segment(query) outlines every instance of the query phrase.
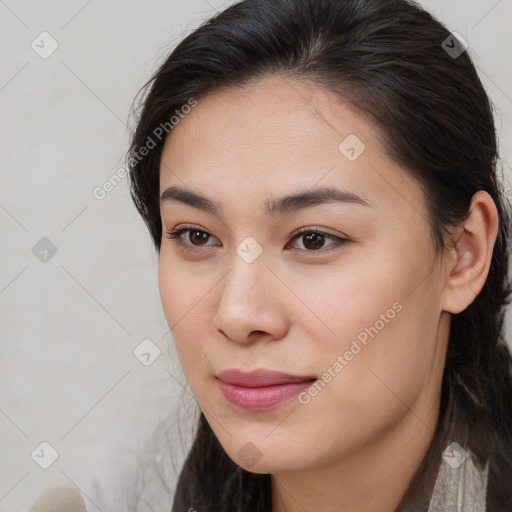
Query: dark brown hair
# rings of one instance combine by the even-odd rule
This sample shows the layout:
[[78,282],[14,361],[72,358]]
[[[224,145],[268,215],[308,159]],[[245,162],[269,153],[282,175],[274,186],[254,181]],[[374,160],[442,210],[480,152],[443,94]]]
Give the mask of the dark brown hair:
[[[459,314],[453,315],[441,392],[440,420],[431,446],[399,509],[413,505],[427,506],[444,444],[465,434],[464,446],[471,451],[479,467],[489,462],[488,511],[512,510],[512,359],[504,338],[504,313],[511,291],[508,273],[509,207],[498,175],[499,165],[493,109],[468,52],[451,36],[449,30],[412,0],[244,0],[215,15],[180,42],[146,85],[128,157],[132,197],[159,251],[162,235],[159,200],[159,167],[164,137],[156,137],[162,126],[172,135],[169,119],[192,99],[199,102],[205,94],[227,86],[242,86],[267,74],[306,80],[340,94],[340,100],[349,101],[377,123],[390,156],[422,184],[428,203],[433,237],[439,251],[445,248],[445,233],[466,218],[472,197],[480,189],[489,193],[497,207],[500,223],[488,279],[473,303]],[[234,463],[221,447],[202,413],[193,443],[177,484],[172,512],[185,512],[194,507],[200,512],[251,511],[269,512],[271,475],[251,474]],[[141,158],[141,150],[151,138],[157,144]],[[449,47],[461,50],[458,55],[448,51]]]

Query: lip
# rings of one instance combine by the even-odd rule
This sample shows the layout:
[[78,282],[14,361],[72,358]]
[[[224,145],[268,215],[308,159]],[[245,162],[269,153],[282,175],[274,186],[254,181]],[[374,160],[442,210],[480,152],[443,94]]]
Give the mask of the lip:
[[228,369],[215,375],[220,389],[228,401],[239,409],[250,412],[256,412],[271,409],[307,388],[316,380],[316,376],[298,376],[276,371],[260,369],[254,370],[248,372],[236,369]]

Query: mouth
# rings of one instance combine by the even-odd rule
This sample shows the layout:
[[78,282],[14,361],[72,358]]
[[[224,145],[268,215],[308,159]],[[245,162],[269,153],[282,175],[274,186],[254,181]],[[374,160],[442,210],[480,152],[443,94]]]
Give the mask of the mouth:
[[249,412],[257,412],[271,409],[298,394],[309,387],[317,380],[315,376],[298,376],[275,371],[258,369],[248,372],[236,369],[228,369],[215,375],[219,386],[226,399],[238,409]]

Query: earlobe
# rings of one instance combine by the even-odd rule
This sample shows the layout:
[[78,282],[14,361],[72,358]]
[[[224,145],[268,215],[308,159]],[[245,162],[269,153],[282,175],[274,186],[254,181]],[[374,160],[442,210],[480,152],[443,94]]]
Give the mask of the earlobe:
[[460,313],[472,303],[483,287],[489,272],[493,250],[498,230],[499,222],[496,206],[490,195],[484,191],[479,191],[473,196],[468,217],[459,227],[457,231],[458,235],[451,251],[447,257],[447,278],[443,309],[451,313]]

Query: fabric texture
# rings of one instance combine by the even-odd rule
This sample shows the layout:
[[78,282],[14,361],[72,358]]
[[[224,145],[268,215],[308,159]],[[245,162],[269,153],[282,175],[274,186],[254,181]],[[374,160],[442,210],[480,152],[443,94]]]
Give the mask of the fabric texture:
[[481,471],[474,463],[470,453],[462,448],[458,443],[453,442],[443,451],[442,460],[430,502],[428,512],[485,512],[488,474],[488,461]]

